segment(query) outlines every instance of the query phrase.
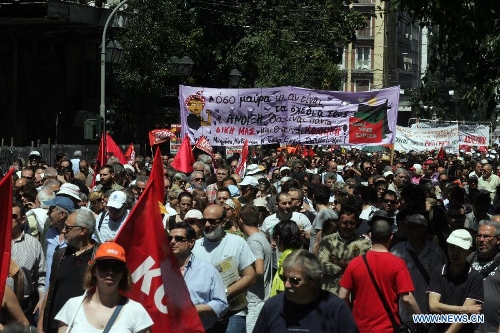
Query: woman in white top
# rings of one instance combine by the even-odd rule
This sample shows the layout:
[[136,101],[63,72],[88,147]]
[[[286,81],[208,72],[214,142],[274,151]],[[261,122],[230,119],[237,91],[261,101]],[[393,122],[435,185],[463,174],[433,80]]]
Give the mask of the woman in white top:
[[124,249],[118,244],[111,242],[106,242],[99,247],[96,253],[94,262],[89,267],[84,278],[84,288],[88,291],[82,296],[69,299],[54,319],[59,320],[59,333],[69,332],[74,333],[84,333],[103,332],[118,305],[122,306],[109,332],[114,333],[123,333],[127,332],[140,333],[149,332],[153,322],[149,315],[141,304],[127,298],[121,294],[131,289],[131,276],[126,264]]

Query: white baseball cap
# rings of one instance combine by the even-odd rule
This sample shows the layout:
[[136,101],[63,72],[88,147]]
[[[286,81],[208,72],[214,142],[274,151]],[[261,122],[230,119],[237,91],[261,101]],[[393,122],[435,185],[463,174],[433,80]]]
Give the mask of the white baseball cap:
[[463,249],[468,250],[471,248],[472,244],[472,237],[470,233],[467,230],[463,229],[458,229],[453,231],[447,239],[447,243],[450,244],[455,245]]
[[108,201],[107,206],[110,207],[118,209],[121,209],[125,203],[126,201],[126,195],[124,192],[120,191],[114,191],[110,196]]

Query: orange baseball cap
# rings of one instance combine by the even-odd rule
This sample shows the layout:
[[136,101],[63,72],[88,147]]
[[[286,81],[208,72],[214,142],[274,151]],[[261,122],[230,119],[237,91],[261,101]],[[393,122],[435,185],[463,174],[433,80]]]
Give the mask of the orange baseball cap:
[[101,244],[96,252],[94,259],[96,260],[113,259],[121,261],[125,263],[126,263],[125,250],[121,246],[116,243],[112,242],[106,242],[102,244]]

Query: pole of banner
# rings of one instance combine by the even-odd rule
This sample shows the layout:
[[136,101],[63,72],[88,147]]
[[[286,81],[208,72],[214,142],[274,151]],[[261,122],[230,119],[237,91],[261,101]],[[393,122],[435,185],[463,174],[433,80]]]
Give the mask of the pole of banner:
[[391,146],[390,153],[391,156],[390,157],[391,168],[393,164],[394,154],[394,144],[392,144]]
[[106,133],[106,116],[105,93],[105,84],[106,62],[106,36],[108,27],[110,22],[112,18],[118,10],[121,7],[129,1],[127,0],[123,0],[116,6],[110,14],[105,23],[102,35],[101,45],[100,70],[101,68],[100,79],[100,116],[102,120],[103,148],[105,152],[107,151]]

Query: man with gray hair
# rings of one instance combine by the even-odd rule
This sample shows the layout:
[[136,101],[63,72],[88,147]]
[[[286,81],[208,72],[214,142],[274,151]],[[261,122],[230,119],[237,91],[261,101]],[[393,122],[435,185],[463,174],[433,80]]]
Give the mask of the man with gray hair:
[[402,168],[399,168],[395,170],[394,175],[394,179],[392,183],[388,186],[388,190],[394,191],[398,196],[399,197],[401,193],[402,188],[407,184],[409,180],[409,176],[407,170],[406,170]]
[[493,173],[493,167],[489,164],[485,164],[482,168],[482,176],[478,178],[478,189],[486,191],[490,194],[491,202],[493,202],[497,189],[500,184],[500,177]]
[[[496,332],[500,326],[500,299],[498,296],[500,292],[500,255],[499,251],[500,237],[500,223],[492,220],[483,220],[479,222],[479,226],[476,238],[476,250],[469,258],[470,265],[481,274],[483,278],[484,298],[484,304],[482,308],[482,314],[484,314],[484,323],[479,324],[475,331],[479,333]],[[499,215],[495,215],[492,219],[498,219]]]
[[75,150],[73,154],[74,158],[70,160],[72,164],[72,168],[75,175],[77,173],[80,171],[79,168],[79,164],[80,160],[82,157],[82,151],[80,150]]
[[347,305],[331,293],[321,289],[322,268],[315,256],[306,250],[300,249],[289,254],[283,262],[284,274],[279,276],[285,285],[285,291],[268,300],[261,311],[254,329],[253,333],[285,332],[294,331],[303,331],[319,333],[333,332],[354,333],[358,331],[352,315]]
[[53,273],[50,282],[49,290],[42,305],[37,327],[39,332],[57,332],[58,328],[58,321],[53,319],[69,298],[80,296],[84,293],[83,284],[83,278],[92,259],[96,244],[92,239],[96,224],[96,220],[92,211],[83,208],[77,210],[69,215],[63,226],[62,232],[68,246],[60,249],[55,253],[52,268]]

